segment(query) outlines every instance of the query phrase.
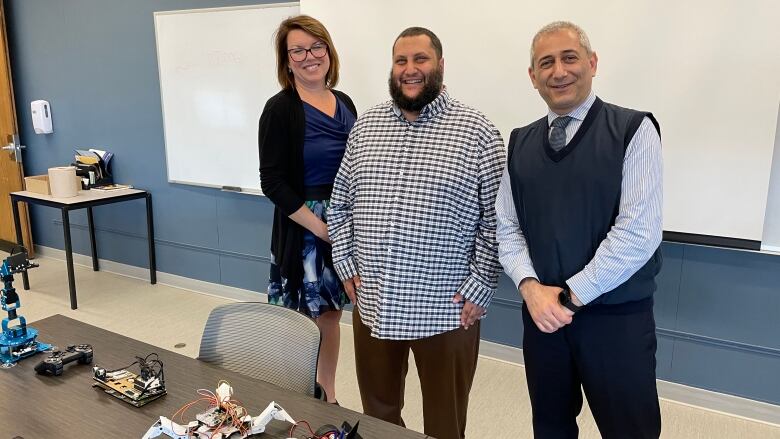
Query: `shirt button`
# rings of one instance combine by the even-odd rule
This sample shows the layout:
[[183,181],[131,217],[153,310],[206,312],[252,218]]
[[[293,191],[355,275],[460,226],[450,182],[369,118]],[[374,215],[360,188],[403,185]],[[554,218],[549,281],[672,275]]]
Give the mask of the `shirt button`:
[[400,200],[400,199],[397,195],[395,198],[394,196],[394,201],[397,202],[401,201]]
[[408,147],[404,147],[403,150],[404,152],[408,152]]
[[391,221],[388,223],[390,227],[394,227],[394,222]]
[[392,248],[388,248],[388,253],[391,254],[392,252]]
[[405,174],[403,173],[405,172],[401,171],[399,172],[399,176],[403,177],[402,176]]

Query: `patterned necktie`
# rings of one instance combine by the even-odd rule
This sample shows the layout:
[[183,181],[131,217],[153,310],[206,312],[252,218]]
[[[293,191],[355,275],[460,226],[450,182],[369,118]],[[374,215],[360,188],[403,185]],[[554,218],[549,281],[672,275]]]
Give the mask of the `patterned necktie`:
[[566,145],[566,134],[565,129],[573,117],[567,116],[562,117],[558,117],[552,121],[549,137],[550,146],[557,152],[561,150]]

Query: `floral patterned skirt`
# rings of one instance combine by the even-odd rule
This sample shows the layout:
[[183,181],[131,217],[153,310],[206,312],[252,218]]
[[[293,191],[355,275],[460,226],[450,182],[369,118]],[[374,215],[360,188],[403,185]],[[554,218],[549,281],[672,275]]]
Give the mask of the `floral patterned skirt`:
[[[341,310],[348,300],[342,284],[332,267],[326,266],[324,256],[331,251],[329,244],[325,243],[308,230],[304,230],[303,237],[302,259],[304,272],[303,281],[297,291],[290,291],[287,280],[281,276],[278,266],[271,264],[270,279],[267,292],[269,303],[280,305],[293,309],[315,318],[328,311]],[[306,201],[306,206],[317,216],[327,223],[326,212],[330,200]]]

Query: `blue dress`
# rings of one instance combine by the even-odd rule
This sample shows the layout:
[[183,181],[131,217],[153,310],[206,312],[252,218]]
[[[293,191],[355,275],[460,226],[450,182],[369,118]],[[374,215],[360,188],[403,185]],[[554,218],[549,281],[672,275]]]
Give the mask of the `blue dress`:
[[[320,219],[327,223],[327,208],[329,204],[329,196],[329,192],[343,157],[349,132],[355,122],[355,117],[345,104],[337,98],[337,106],[335,116],[331,117],[305,102],[303,102],[306,128],[304,138],[304,182],[308,195],[305,204]],[[304,278],[297,291],[290,291],[287,280],[280,275],[278,267],[272,263],[268,291],[268,302],[297,310],[313,318],[317,318],[324,312],[342,309],[348,300],[342,285],[332,266],[330,245],[319,239],[308,230],[304,229],[302,251],[301,257],[303,262]]]

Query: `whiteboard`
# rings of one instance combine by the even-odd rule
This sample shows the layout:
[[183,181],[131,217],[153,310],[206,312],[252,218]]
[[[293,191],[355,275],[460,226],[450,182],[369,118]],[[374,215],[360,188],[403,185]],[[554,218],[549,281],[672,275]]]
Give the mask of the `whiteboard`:
[[260,193],[257,133],[259,116],[266,101],[280,90],[276,74],[276,63],[273,34],[282,20],[299,13],[298,3],[279,3],[255,6],[156,12],[154,16],[164,128],[168,181],[221,188],[240,188],[243,192]]
[[301,0],[301,11],[320,19],[331,32],[341,60],[340,89],[350,94],[358,108],[367,108],[388,98],[387,79],[391,65],[391,46],[397,34],[408,26],[426,26],[436,33],[444,44],[445,82],[453,97],[484,112],[498,126],[506,143],[512,128],[526,125],[546,114],[546,106],[531,84],[527,74],[530,41],[537,30],[553,20],[570,20],[584,27],[599,58],[598,71],[593,83],[596,94],[609,103],[653,112],[662,127],[664,163],[664,230],[755,240],[761,240],[780,97],[780,25],[780,2],[773,0],[633,0],[558,1],[552,6],[524,0],[445,0],[384,2],[372,0]]
[[[775,140],[769,191],[767,199],[767,205],[763,236],[761,244],[761,250],[780,254],[780,136],[777,136]],[[778,132],[780,132],[780,114],[777,121]]]

